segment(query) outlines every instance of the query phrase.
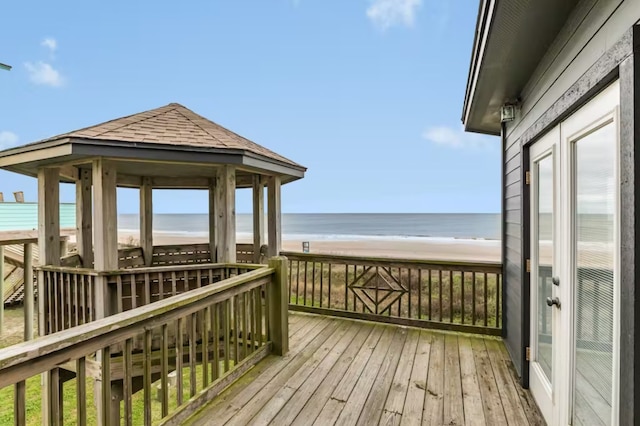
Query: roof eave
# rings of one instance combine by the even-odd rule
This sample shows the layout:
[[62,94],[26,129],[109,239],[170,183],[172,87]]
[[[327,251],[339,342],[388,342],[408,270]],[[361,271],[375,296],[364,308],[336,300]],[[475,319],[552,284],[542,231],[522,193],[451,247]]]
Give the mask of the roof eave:
[[303,166],[291,164],[241,149],[215,148],[188,146],[176,146],[143,142],[110,141],[67,137],[62,139],[27,145],[0,152],[0,167],[6,169],[33,176],[34,172],[27,172],[21,165],[46,162],[53,164],[69,158],[93,158],[98,157],[125,158],[133,160],[170,161],[180,161],[197,163],[228,164],[251,167],[263,171],[291,177],[295,180],[303,177],[306,170]]
[[486,44],[488,34],[490,29],[493,16],[493,11],[496,3],[495,0],[482,0],[479,5],[471,59],[469,70],[461,120],[466,131],[482,133],[488,132],[474,130],[468,125],[470,112],[477,82]]

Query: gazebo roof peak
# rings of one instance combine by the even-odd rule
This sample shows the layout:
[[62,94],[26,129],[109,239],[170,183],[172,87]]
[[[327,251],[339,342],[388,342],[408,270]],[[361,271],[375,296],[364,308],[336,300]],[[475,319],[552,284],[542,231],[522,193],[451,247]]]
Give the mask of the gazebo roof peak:
[[110,158],[127,164],[118,171],[127,174],[141,176],[149,170],[131,164],[137,161],[148,161],[166,165],[165,169],[155,168],[153,175],[162,174],[168,176],[199,175],[205,176],[211,173],[210,165],[228,164],[237,166],[242,173],[280,174],[284,183],[303,178],[306,168],[198,114],[178,103],[171,103],[161,107],[115,119],[0,152],[0,167],[27,175],[36,176],[38,168],[62,165],[77,165],[98,157]]
[[53,141],[68,138],[89,139],[99,141],[117,141],[141,143],[164,144],[176,146],[211,148],[244,150],[295,166],[300,165],[264,147],[253,142],[198,114],[178,103],[173,102],[161,107],[119,118],[45,139],[36,143]]

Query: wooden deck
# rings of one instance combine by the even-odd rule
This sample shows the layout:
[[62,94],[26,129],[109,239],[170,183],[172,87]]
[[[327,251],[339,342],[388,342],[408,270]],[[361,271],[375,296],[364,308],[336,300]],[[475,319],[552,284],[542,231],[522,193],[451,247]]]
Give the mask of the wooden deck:
[[190,425],[267,425],[329,425],[333,424],[434,425],[535,425],[544,423],[529,392],[520,387],[503,344],[498,338],[427,330],[302,314],[290,314],[290,352],[284,357],[270,356],[247,373],[191,419]]

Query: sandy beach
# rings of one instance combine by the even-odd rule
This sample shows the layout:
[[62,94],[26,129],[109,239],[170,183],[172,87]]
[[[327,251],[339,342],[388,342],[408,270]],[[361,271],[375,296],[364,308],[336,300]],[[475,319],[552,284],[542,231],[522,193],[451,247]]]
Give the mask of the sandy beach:
[[[500,262],[501,258],[500,240],[466,240],[444,239],[424,239],[378,239],[340,240],[324,240],[310,241],[310,253],[353,255],[378,257],[409,258],[434,260]],[[197,237],[165,233],[154,233],[154,245],[186,244],[203,243],[207,242],[206,237]],[[302,252],[302,240],[285,238],[282,243],[284,251]],[[119,235],[119,243],[136,243],[138,239],[138,234],[122,231]],[[246,239],[238,239],[238,243],[250,243],[253,241]]]

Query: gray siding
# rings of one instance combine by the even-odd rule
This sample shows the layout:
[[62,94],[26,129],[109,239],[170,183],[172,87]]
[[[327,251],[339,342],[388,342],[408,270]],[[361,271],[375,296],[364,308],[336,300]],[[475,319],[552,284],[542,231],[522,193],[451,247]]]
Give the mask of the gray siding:
[[504,158],[504,209],[505,217],[504,238],[505,305],[504,310],[505,332],[505,343],[518,372],[523,378],[524,385],[528,383],[523,351],[528,339],[528,307],[523,305],[529,298],[522,292],[525,287],[523,270],[524,266],[523,237],[528,221],[523,210],[525,202],[523,195],[522,166],[526,145],[541,135],[552,122],[540,123],[542,115],[555,116],[560,119],[563,112],[557,107],[559,100],[569,92],[577,81],[587,73],[597,61],[617,43],[640,18],[640,0],[582,0],[576,7],[524,88],[521,96],[522,104],[517,119],[507,124]]
[[[522,268],[521,231],[522,217],[521,202],[521,154],[518,147],[515,154],[510,158],[505,154],[505,177],[504,181],[505,187],[504,191],[505,203],[505,235],[503,235],[504,246],[504,278],[505,282],[504,307],[504,314],[505,329],[504,340],[518,374],[522,375],[522,363],[514,361],[522,359],[522,337],[521,333],[522,323],[522,288],[521,284]],[[516,144],[512,141],[507,140],[506,153],[513,151]]]

